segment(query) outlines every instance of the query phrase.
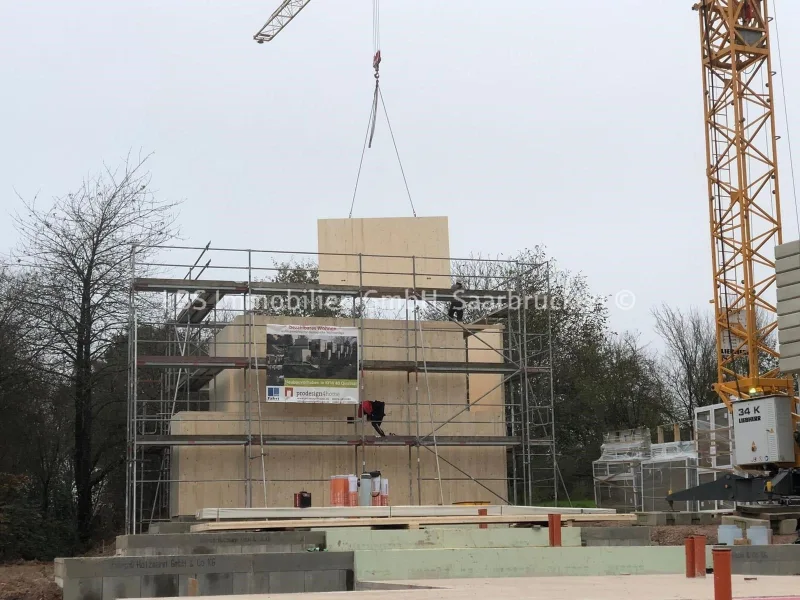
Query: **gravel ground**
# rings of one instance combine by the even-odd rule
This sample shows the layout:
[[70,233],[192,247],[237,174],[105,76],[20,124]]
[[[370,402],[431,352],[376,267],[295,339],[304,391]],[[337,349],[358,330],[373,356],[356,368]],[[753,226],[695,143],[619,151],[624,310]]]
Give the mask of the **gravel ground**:
[[[717,531],[718,525],[694,525],[692,526],[659,526],[651,527],[651,542],[656,545],[667,546],[683,545],[686,537],[693,535],[705,535],[708,544],[717,544]],[[612,527],[631,526],[631,523],[617,522],[596,522],[592,523],[584,522],[580,526],[593,527]],[[792,544],[799,538],[795,533],[788,535],[773,535],[773,544]]]
[[53,563],[27,562],[0,566],[0,600],[61,600],[62,596],[61,590],[53,580]]

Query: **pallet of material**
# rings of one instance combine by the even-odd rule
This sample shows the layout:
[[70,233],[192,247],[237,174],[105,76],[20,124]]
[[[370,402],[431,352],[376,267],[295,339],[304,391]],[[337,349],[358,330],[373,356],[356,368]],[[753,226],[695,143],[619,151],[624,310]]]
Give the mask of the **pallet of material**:
[[382,507],[378,506],[293,508],[289,507],[267,508],[207,508],[196,511],[196,519],[200,521],[293,519],[310,518],[384,517],[439,516],[463,516],[476,515],[479,509],[485,509],[490,516],[538,515],[556,513],[564,515],[581,514],[597,514],[602,515],[615,514],[614,509],[591,509],[490,505],[481,506],[453,505],[446,506],[424,505],[422,506],[396,506]]
[[[199,524],[191,526],[191,532],[292,529],[298,528],[307,529],[320,529],[346,527],[369,527],[417,529],[424,526],[474,524],[500,524],[515,525],[548,523],[548,514],[518,516],[488,515],[400,517],[369,517],[298,519],[255,521],[223,521]],[[637,515],[631,514],[597,515],[562,515],[561,522],[635,522]]]

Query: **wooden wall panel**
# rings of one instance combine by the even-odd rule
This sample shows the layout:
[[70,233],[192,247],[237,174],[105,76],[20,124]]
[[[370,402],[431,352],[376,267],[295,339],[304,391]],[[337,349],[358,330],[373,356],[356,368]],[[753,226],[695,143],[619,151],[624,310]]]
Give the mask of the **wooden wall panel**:
[[[448,221],[447,217],[411,217],[407,218],[325,219],[318,220],[319,279],[321,284],[340,285],[363,285],[369,287],[394,287],[449,288],[452,284],[451,280]],[[360,277],[358,254],[366,255],[361,260]],[[412,277],[412,273],[418,274],[416,278]]]
[[[487,422],[476,425],[476,435],[501,435],[505,427],[505,404],[503,380],[503,376],[494,374],[468,374],[468,394],[470,406],[470,412],[474,414],[475,418]],[[484,330],[468,338],[468,361],[484,363],[502,363],[504,359],[501,353],[503,348],[503,333],[498,330]]]
[[[291,506],[294,492],[309,491],[315,506],[329,505],[329,476],[336,474],[358,474],[364,467],[367,471],[380,470],[390,481],[390,494],[393,505],[418,503],[417,448],[412,448],[410,465],[408,448],[366,446],[363,451],[348,447],[299,447],[265,447],[264,461],[267,483],[267,501],[269,506]],[[246,506],[245,479],[245,449],[241,446],[183,446],[174,448],[172,457],[171,516],[193,515],[199,508],[220,507],[242,507]],[[497,500],[496,496],[483,487],[489,488],[503,498],[507,497],[505,478],[506,461],[504,448],[438,447],[445,503]],[[184,412],[174,416],[173,433],[218,433],[241,434],[245,428],[244,416],[230,413]],[[422,504],[439,504],[439,493],[434,452],[424,448],[419,451],[422,498]],[[254,445],[249,459],[252,490],[252,507],[264,506],[260,448]],[[453,463],[468,474],[461,473],[445,461]],[[481,480],[482,486],[470,480],[469,476]],[[240,416],[243,420],[231,420],[230,416]]]
[[[382,428],[389,434],[404,435],[427,434],[444,423],[436,432],[439,436],[505,435],[502,386],[467,411],[467,398],[474,400],[502,379],[499,375],[436,374],[415,376],[400,372],[371,371],[363,374],[362,397],[387,403],[387,415]],[[245,408],[249,397],[251,434],[324,435],[374,435],[373,427],[361,421],[347,422],[358,410],[354,405],[280,404],[263,402],[266,384],[264,372],[230,370],[219,374],[211,388],[212,404],[219,412],[179,413],[173,421],[173,433],[218,433],[245,434],[247,425]],[[295,491],[311,491],[314,505],[327,505],[329,475],[361,472],[363,459],[367,470],[380,470],[389,478],[392,504],[415,504],[419,501],[417,487],[417,449],[413,449],[410,470],[408,447],[365,447],[363,454],[350,447],[290,447],[269,447],[265,452],[268,503],[272,506],[291,506]],[[447,322],[424,322],[422,336],[407,329],[406,321],[366,320],[365,325],[365,359],[407,360],[407,338],[421,360],[424,345],[425,360],[488,362],[502,362],[502,358],[479,340],[501,348],[503,334],[494,327],[466,339],[459,325]],[[173,457],[173,478],[171,502],[174,515],[188,515],[203,507],[245,506],[244,482],[190,483],[202,479],[245,479],[245,456],[242,447],[175,447]],[[477,479],[494,479],[483,484],[505,498],[506,449],[501,447],[439,447],[440,454]],[[441,460],[445,503],[482,500],[497,501],[497,497]],[[349,320],[255,316],[253,355],[265,356],[266,324],[302,323],[352,326]],[[422,503],[439,503],[434,454],[421,448]],[[224,341],[240,343],[217,344],[216,355],[247,356],[243,317],[238,317],[230,329],[220,332]],[[250,462],[253,506],[263,506],[260,449],[254,445]]]

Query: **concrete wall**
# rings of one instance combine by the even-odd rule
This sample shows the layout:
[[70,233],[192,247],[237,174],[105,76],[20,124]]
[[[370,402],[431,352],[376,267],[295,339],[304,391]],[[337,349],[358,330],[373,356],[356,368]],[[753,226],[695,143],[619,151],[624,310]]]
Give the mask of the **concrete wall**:
[[758,546],[746,547],[733,547],[732,552],[732,573],[743,575],[800,575],[800,545],[796,544],[789,545]]
[[207,554],[233,554],[278,552],[285,553],[306,551],[310,548],[325,548],[325,532],[280,531],[276,532],[235,532],[213,533],[157,534],[119,535],[116,540],[116,550],[118,555],[129,556],[192,555]]
[[644,547],[615,547],[593,548],[566,547],[558,548],[505,548],[389,550],[381,552],[355,551],[356,578],[360,581],[384,581],[414,579],[475,578],[534,576],[581,576],[659,574],[679,574],[685,571],[684,547],[670,547],[648,546]]
[[[583,546],[591,547],[594,546],[647,546],[651,545],[651,529],[648,527],[640,527],[633,526],[629,527],[588,527],[580,528],[580,538]],[[563,532],[568,529],[562,529],[562,541],[563,539]]]
[[[547,529],[541,527],[521,528],[495,527],[480,529],[475,526],[455,526],[414,530],[372,530],[368,528],[342,528],[304,532],[235,532],[168,534],[141,534],[130,536],[117,536],[116,553],[123,556],[143,556],[258,553],[275,552],[302,552],[314,547],[335,551],[371,550],[375,551],[423,548],[514,548],[545,547],[549,545]],[[650,527],[563,527],[562,532],[562,547],[592,546],[650,546]]]
[[352,590],[354,586],[353,566],[354,558],[352,553],[305,552],[284,554],[214,555],[147,557],[64,558],[55,560],[55,581],[63,588],[63,600],[115,600],[119,598],[187,596],[188,578],[198,579],[200,595],[216,595],[258,593],[290,593]]
[[187,522],[179,521],[172,521],[168,522],[156,522],[149,525],[147,530],[149,534],[164,534],[185,533],[189,533],[194,522],[186,521]]
[[[360,528],[332,529],[326,531],[326,543],[328,551],[370,551],[426,549],[491,548],[524,548],[549,546],[547,528],[499,528],[475,529],[453,529],[449,528],[416,530],[372,530]],[[562,528],[562,545],[567,546],[581,546],[580,528]]]

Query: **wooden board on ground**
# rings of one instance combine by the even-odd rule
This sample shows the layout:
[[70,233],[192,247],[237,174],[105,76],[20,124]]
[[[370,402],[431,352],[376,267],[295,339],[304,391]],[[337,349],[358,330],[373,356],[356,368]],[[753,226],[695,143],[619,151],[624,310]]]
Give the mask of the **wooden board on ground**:
[[[192,525],[191,532],[202,532],[301,528],[306,529],[318,529],[348,527],[379,527],[418,528],[422,526],[474,524],[535,524],[548,523],[548,514],[538,515],[505,516],[499,515],[477,516],[383,517],[357,518],[332,518],[255,521],[216,522]],[[562,522],[635,522],[636,516],[632,514],[618,514],[614,515],[561,515]]]
[[538,515],[558,513],[564,515],[580,514],[612,515],[616,512],[611,509],[525,506],[489,505],[414,505],[410,506],[394,505],[389,506],[319,507],[304,508],[276,507],[260,508],[256,507],[246,508],[204,508],[196,511],[194,517],[200,521],[231,521],[289,519],[371,517],[416,517],[439,516],[476,516],[481,509],[486,510],[488,515]]

